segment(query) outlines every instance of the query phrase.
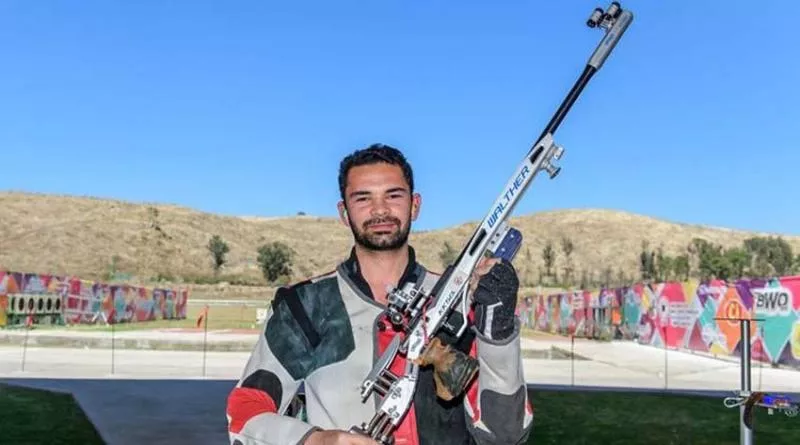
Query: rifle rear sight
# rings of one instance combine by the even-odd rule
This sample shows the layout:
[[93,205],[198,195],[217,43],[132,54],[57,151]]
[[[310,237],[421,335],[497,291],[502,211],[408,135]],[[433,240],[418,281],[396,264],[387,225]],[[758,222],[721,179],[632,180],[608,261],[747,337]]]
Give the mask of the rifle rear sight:
[[396,330],[402,328],[405,333],[408,325],[407,319],[414,319],[421,311],[422,307],[420,307],[424,301],[421,297],[423,296],[423,290],[417,288],[414,282],[406,283],[403,288],[399,288],[393,287],[388,289],[386,313],[389,320]]

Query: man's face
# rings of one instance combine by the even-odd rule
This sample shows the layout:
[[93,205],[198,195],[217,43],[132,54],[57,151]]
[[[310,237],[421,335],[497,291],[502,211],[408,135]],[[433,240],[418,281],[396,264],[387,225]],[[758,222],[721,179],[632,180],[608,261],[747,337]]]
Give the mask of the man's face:
[[349,226],[354,236],[355,242],[370,250],[393,250],[401,248],[407,241],[410,231],[411,221],[415,220],[419,212],[420,198],[418,194],[412,194],[400,167],[385,163],[370,164],[351,168],[348,174],[345,192],[345,201],[339,203],[339,211],[342,222]]

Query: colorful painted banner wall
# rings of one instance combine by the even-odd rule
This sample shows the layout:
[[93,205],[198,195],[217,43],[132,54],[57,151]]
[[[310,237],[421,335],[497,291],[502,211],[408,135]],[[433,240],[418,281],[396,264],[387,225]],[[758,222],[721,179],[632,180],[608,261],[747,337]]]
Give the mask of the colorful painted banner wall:
[[76,278],[41,274],[0,271],[0,326],[5,326],[10,315],[23,313],[38,314],[61,313],[66,324],[138,322],[162,319],[185,319],[187,302],[189,294],[187,289],[148,288],[128,285],[115,285]]
[[531,322],[535,329],[567,335],[586,336],[597,331],[598,325],[619,337],[658,347],[682,348],[719,355],[740,356],[740,323],[719,318],[751,318],[764,320],[751,323],[751,353],[754,360],[800,368],[800,275],[767,280],[745,279],[729,282],[716,280],[699,284],[672,282],[653,284],[637,284],[631,287],[603,290],[593,293],[585,291],[534,297]]

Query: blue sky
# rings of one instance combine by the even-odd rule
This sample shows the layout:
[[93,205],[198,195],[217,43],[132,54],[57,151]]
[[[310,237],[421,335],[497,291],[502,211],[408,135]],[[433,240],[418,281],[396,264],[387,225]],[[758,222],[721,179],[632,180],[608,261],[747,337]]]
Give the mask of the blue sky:
[[[596,1],[458,2],[374,2],[48,1],[6,0],[0,3],[0,189],[111,197],[125,200],[172,203],[229,215],[335,215],[337,162],[348,152],[377,141],[403,148],[415,168],[424,207],[416,228],[431,229],[481,219],[577,77],[602,35],[584,24]],[[581,96],[555,137],[566,148],[561,175],[553,182],[540,175],[518,205],[516,215],[561,208],[613,208],[677,221],[755,230],[800,234],[798,194],[800,70],[796,31],[800,2],[662,2],[635,0],[622,3],[633,10],[637,18],[618,47]]]

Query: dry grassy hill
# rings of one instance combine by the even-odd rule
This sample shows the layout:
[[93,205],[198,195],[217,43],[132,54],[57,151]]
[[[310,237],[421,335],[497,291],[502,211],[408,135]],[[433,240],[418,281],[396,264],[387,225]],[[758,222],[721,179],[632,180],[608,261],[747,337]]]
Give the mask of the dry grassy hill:
[[[0,268],[23,271],[76,275],[98,280],[108,271],[113,257],[118,256],[117,270],[133,274],[135,281],[146,282],[158,274],[174,277],[178,280],[212,275],[210,256],[205,246],[212,235],[219,234],[230,246],[229,261],[224,273],[251,282],[263,281],[255,260],[257,247],[263,243],[276,240],[285,242],[297,252],[293,278],[297,279],[330,270],[348,251],[351,241],[350,232],[335,219],[304,216],[281,218],[253,218],[220,216],[172,205],[131,203],[113,200],[8,192],[1,192],[0,197]],[[621,268],[629,277],[637,274],[637,260],[642,240],[648,240],[653,247],[662,246],[666,254],[683,254],[692,237],[701,237],[724,246],[738,245],[747,237],[761,234],[672,223],[643,216],[608,210],[564,210],[540,213],[512,218],[512,224],[523,232],[526,240],[516,262],[528,284],[534,283],[543,264],[541,252],[547,240],[553,241],[558,251],[556,265],[560,270],[564,261],[557,241],[564,235],[571,237],[575,245],[573,256],[576,276],[585,268],[598,277],[607,266],[616,273]],[[414,233],[411,238],[422,261],[435,271],[440,269],[439,253],[446,240],[460,249],[478,222],[474,221],[442,230]],[[800,252],[800,237],[785,237],[796,252]]]

